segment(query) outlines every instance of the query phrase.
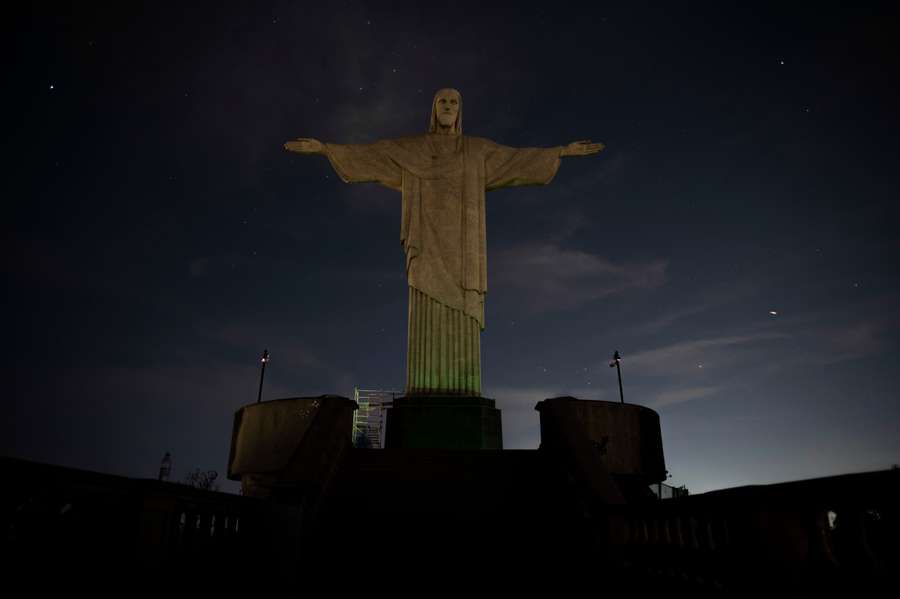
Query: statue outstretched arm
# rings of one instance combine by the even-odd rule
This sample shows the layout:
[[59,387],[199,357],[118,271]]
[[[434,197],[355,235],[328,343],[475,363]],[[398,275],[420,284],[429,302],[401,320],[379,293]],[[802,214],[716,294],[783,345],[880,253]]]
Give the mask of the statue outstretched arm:
[[558,146],[550,148],[513,148],[494,143],[485,139],[486,148],[485,161],[486,191],[506,187],[525,185],[540,185],[549,183],[553,178],[559,166],[561,158],[565,156],[584,156],[598,153],[605,149],[605,145],[601,143],[594,143],[590,140],[575,141],[565,146]]
[[320,154],[324,153],[324,144],[318,140],[311,138],[297,138],[296,140],[292,140],[285,143],[284,147],[286,150],[302,154]]
[[489,191],[500,188],[507,187],[529,185],[541,185],[550,183],[556,173],[563,155],[567,148],[558,146],[549,148],[514,148],[495,143],[485,139],[486,149],[484,166],[485,170],[485,189]]
[[602,143],[592,143],[591,140],[583,140],[573,142],[563,147],[560,153],[560,157],[567,156],[584,156],[599,153],[605,149],[605,145]]
[[383,142],[378,142],[371,144],[327,144],[313,138],[299,138],[283,144],[286,150],[302,154],[321,154],[326,156],[341,179],[346,183],[376,182],[400,192],[402,183],[402,174],[400,166],[392,159]]

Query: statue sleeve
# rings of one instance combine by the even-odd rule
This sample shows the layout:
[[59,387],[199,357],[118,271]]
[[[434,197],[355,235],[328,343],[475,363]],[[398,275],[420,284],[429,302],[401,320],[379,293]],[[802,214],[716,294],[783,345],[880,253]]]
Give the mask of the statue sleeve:
[[392,159],[384,142],[377,142],[370,144],[336,144],[328,143],[324,144],[325,153],[334,169],[343,181],[348,183],[371,182],[377,182],[400,192],[402,188],[402,169],[398,163]]
[[543,148],[512,148],[491,142],[486,146],[485,157],[485,186],[488,191],[504,187],[531,185],[541,185],[550,183],[557,171],[560,163],[561,147]]

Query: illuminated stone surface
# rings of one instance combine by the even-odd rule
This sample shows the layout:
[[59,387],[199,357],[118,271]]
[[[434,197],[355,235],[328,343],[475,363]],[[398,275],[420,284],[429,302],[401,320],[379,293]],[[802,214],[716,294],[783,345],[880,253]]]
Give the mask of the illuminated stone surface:
[[554,178],[562,156],[588,155],[602,151],[603,145],[583,141],[550,148],[511,148],[483,138],[462,135],[462,97],[455,89],[441,89],[434,95],[428,134],[353,145],[324,143],[308,137],[286,142],[285,149],[304,154],[325,154],[342,180],[349,183],[376,182],[402,193],[401,243],[406,255],[407,278],[410,289],[406,395],[444,395],[479,396],[481,391],[480,332],[484,327],[484,298],[487,291],[486,252],[485,192],[504,187],[547,184]]

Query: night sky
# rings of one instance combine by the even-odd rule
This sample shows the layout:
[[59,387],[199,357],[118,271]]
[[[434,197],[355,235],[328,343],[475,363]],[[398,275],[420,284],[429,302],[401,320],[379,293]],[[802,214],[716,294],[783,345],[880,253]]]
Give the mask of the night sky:
[[464,132],[516,147],[555,146],[586,138],[608,145],[601,155],[566,159],[550,186],[505,189],[488,193],[488,292],[482,345],[484,392],[502,408],[505,448],[536,448],[539,442],[537,400],[558,395],[619,400],[612,351],[621,351],[626,401],[653,407],[660,413],[669,482],[695,491],[886,468],[900,461],[900,352],[898,64],[894,50],[900,30],[891,5],[751,5],[744,9],[626,2],[596,3],[591,13],[557,4],[432,4],[386,10],[381,2],[268,3],[78,7],[38,4],[6,22],[13,45],[7,66],[3,251],[5,298],[2,454],[134,477],[155,477],[163,453],[171,451],[175,480],[196,468],[226,471],[233,413],[256,399],[260,353],[269,348],[265,398],[352,393],[354,387],[402,390],[405,379],[407,290],[399,238],[400,194],[374,184],[344,185],[323,157],[287,153],[282,143],[300,136],[350,144],[425,132],[434,90],[453,86],[463,94]]

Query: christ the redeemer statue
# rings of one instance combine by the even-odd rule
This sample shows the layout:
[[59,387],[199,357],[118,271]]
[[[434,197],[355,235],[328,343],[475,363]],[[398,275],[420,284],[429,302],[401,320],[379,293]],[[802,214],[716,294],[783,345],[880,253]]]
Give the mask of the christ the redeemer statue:
[[401,244],[405,252],[409,294],[406,396],[456,395],[481,396],[481,370],[480,333],[484,328],[484,299],[487,291],[486,261],[485,192],[504,187],[548,184],[554,177],[562,156],[582,156],[601,152],[605,145],[588,140],[550,148],[510,148],[483,138],[462,135],[462,97],[455,89],[441,89],[434,95],[428,134],[355,145],[324,143],[308,137],[285,143],[284,148],[302,154],[325,154],[340,177],[347,183],[377,182],[402,193]]

